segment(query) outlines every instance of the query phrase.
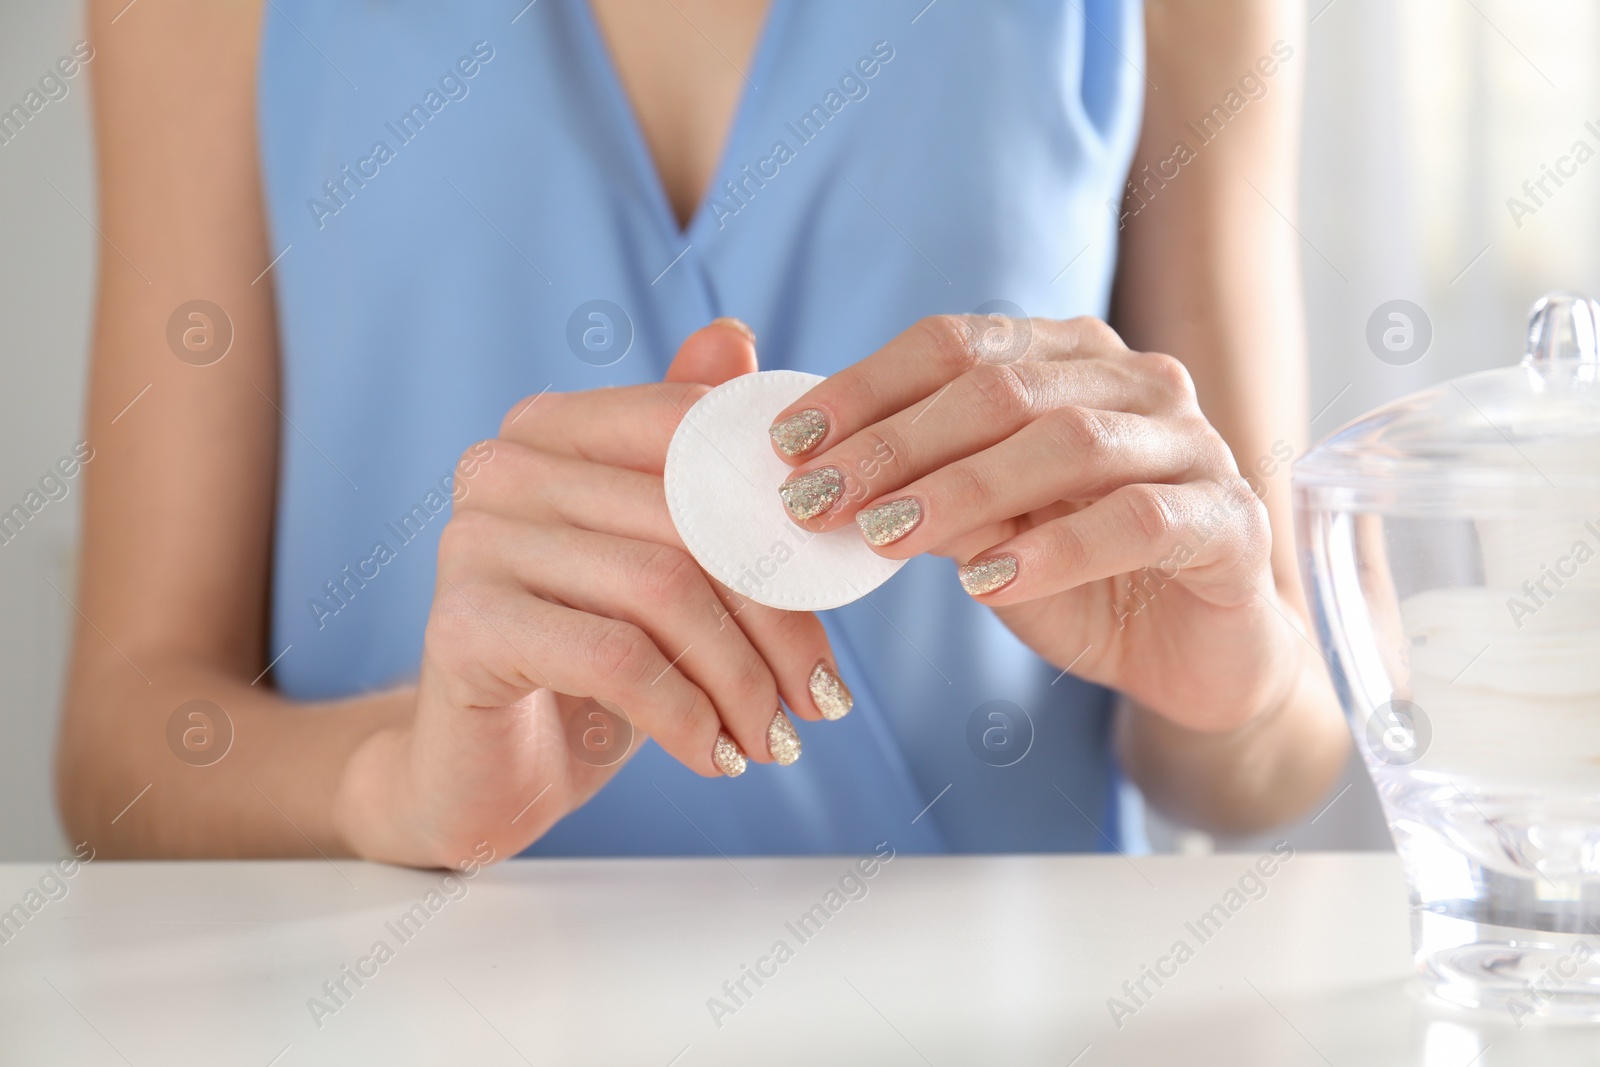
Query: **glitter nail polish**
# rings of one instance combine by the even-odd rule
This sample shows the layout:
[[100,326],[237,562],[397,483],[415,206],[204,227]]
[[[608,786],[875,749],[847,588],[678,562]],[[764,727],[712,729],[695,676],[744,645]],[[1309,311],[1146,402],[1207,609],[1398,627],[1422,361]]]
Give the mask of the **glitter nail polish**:
[[767,737],[770,752],[774,760],[781,766],[791,765],[800,758],[802,747],[800,739],[790,719],[780,707],[776,712],[769,726]]
[[817,445],[827,433],[828,426],[825,414],[817,409],[805,409],[770,427],[769,433],[774,443],[784,455],[792,457],[805,453]]
[[911,497],[885,502],[857,513],[856,520],[866,540],[872,545],[881,547],[897,541],[912,532],[922,519],[922,509],[918,501]]
[[720,731],[716,739],[713,751],[713,763],[727,777],[734,778],[745,772],[747,765],[746,758],[736,743],[725,731]]
[[779,487],[780,496],[787,510],[797,520],[807,520],[826,511],[841,497],[844,487],[844,477],[837,468],[829,466],[791,477]]
[[997,591],[1012,581],[1017,574],[1018,562],[1014,556],[1002,555],[974,561],[959,568],[959,579],[963,587],[970,595],[979,596]]
[[832,721],[843,717],[853,708],[853,695],[838,674],[825,662],[819,662],[810,674],[808,687],[815,706],[825,719]]

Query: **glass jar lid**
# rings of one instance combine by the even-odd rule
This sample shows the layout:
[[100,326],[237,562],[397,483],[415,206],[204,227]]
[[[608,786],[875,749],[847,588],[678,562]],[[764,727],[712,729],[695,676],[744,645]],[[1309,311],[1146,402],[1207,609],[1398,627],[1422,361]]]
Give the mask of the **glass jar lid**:
[[1525,514],[1529,511],[1600,513],[1600,304],[1582,295],[1557,291],[1539,299],[1530,313],[1526,352],[1516,365],[1460,377],[1392,402],[1338,429],[1294,465],[1294,485],[1304,504],[1328,509],[1420,514]]

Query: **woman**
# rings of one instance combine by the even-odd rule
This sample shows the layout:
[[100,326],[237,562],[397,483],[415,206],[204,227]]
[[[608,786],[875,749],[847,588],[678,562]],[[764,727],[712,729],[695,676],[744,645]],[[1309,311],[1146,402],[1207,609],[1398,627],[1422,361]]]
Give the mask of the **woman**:
[[[1294,574],[1284,461],[1303,445],[1303,349],[1292,211],[1301,18],[1296,5],[1265,0],[888,5],[770,0],[557,0],[469,14],[426,5],[92,0],[103,248],[91,389],[81,615],[59,761],[64,820],[105,855],[341,855],[450,867],[484,855],[763,852],[1066,850],[1116,847],[1118,765],[1153,802],[1193,825],[1263,827],[1306,808],[1342,766],[1346,741]],[[912,561],[889,585],[823,620],[748,603],[699,572],[670,526],[659,480],[666,444],[682,413],[710,386],[754,369],[760,364],[832,375],[774,425],[773,445],[796,470],[784,498],[807,529],[858,526],[883,555]],[[585,732],[631,730],[627,760],[595,759]],[[186,729],[228,741],[205,759],[190,758]]]

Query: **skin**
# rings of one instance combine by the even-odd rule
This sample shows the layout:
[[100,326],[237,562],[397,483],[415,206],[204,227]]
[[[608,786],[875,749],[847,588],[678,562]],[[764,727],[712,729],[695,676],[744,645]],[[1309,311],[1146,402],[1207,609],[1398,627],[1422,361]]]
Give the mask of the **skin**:
[[[770,760],[764,738],[778,700],[814,720],[805,675],[832,656],[815,618],[741,603],[693,568],[666,519],[659,476],[667,440],[680,415],[708,386],[755,368],[753,347],[736,327],[712,324],[685,341],[666,383],[518,401],[493,440],[462,457],[478,466],[444,533],[418,683],[334,702],[293,702],[272,690],[266,641],[279,417],[277,346],[253,107],[259,4],[187,0],[90,0],[102,246],[86,426],[96,459],[87,466],[77,628],[58,758],[58,801],[69,832],[107,856],[358,856],[413,865],[457,865],[490,845],[499,857],[520,851],[615,773],[575,759],[585,697],[610,699],[687,767],[710,775],[712,740],[725,729],[755,763]],[[1292,208],[1292,152],[1281,144],[1294,98],[1292,69],[1125,231],[1116,307],[1131,345],[1182,352],[1209,427],[1180,388],[1171,360],[1124,356],[1100,326],[1038,323],[1038,372],[1101,377],[1100,411],[1120,413],[1147,456],[1195,453],[1181,485],[1216,494],[1227,488],[1224,440],[1235,456],[1262,456],[1276,439],[1299,442],[1299,327],[1292,236],[1237,178],[1242,169],[1279,207]],[[1080,665],[1136,696],[1118,731],[1123,761],[1154,800],[1208,825],[1239,826],[1284,817],[1320,791],[1342,761],[1344,737],[1309,654],[1296,674],[1289,628],[1304,625],[1279,485],[1269,497],[1271,567],[1263,516],[1248,507],[1215,535],[1227,552],[1183,577],[1139,618],[1141,636]],[[759,23],[759,6],[740,0],[677,0],[624,20],[619,0],[595,5],[675,211],[686,219],[709,179]],[[1215,97],[1290,26],[1263,0],[1229,0],[1238,18],[1220,18],[1210,1],[1150,6],[1151,131],[1165,131]],[[174,360],[163,339],[171,310],[200,294],[226,308],[236,334],[227,358],[202,369]],[[172,709],[196,698],[225,707],[236,735],[226,758],[205,768],[174,760],[165,739]],[[1053,661],[1078,652],[1070,606],[1093,595],[1064,588],[998,608],[1015,630]],[[1174,668],[1161,657],[1226,616],[1236,667],[1221,672],[1192,651]],[[948,320],[931,320],[848,373],[877,373],[908,338],[952,339]],[[1074,496],[995,521],[1069,510],[1112,487],[1052,487]],[[1027,449],[1034,417],[991,445]],[[885,409],[849,413],[857,430],[895,414]],[[971,374],[956,346],[947,351],[952,381]],[[1148,131],[1141,152],[1167,153],[1162,134]],[[1209,699],[1190,707],[1173,697],[1210,686]],[[1146,485],[1151,471],[1119,467],[1119,476]]]
[[1200,409],[1227,444],[1237,464],[1261,486],[1271,528],[1270,582],[1263,576],[1253,584],[1283,624],[1278,644],[1289,679],[1283,701],[1261,708],[1235,729],[1199,732],[1136,701],[1125,704],[1116,729],[1120,762],[1154,805],[1198,826],[1227,832],[1258,830],[1305,810],[1325,794],[1347,761],[1350,737],[1314,638],[1297,564],[1288,464],[1262,465],[1284,445],[1298,458],[1309,447],[1305,335],[1298,234],[1289,223],[1296,214],[1305,32],[1305,7],[1297,0],[1235,0],[1222,6],[1187,0],[1148,0],[1146,10],[1150,76],[1144,127],[1131,171],[1158,166],[1180,138],[1195,141],[1184,126],[1217,102],[1282,39],[1295,51],[1266,82],[1267,93],[1247,105],[1124,229],[1110,321],[1133,349],[1177,354],[1189,370]]
[[686,224],[714,177],[724,139],[746,85],[734,63],[746,70],[766,12],[761,0],[650,0],[589,0],[611,52],[616,73],[628,95],[669,202],[681,227]]

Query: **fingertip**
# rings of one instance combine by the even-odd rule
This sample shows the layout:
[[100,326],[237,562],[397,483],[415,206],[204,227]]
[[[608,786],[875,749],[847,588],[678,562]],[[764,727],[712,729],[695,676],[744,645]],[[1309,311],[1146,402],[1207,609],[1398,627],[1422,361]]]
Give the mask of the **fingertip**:
[[791,720],[781,706],[776,709],[767,731],[767,749],[772,761],[780,766],[790,766],[799,759],[803,751],[803,744]]
[[745,753],[729,734],[724,730],[718,733],[713,747],[712,762],[723,777],[735,778],[745,773],[748,766],[748,759]]
[[827,721],[836,721],[849,713],[854,705],[854,698],[850,690],[831,663],[824,659],[816,664],[808,679],[808,690],[814,708],[820,718]]
[[739,319],[720,318],[690,334],[681,345],[664,378],[668,382],[693,382],[716,385],[757,370],[758,364],[753,331]]
[[960,583],[969,595],[980,600],[1010,586],[1017,576],[1019,568],[1017,556],[1008,553],[987,555],[961,566],[958,571]]
[[769,436],[775,450],[779,456],[789,462],[798,463],[808,454],[814,451],[828,434],[830,422],[826,412],[815,406],[808,406],[776,420],[769,428]]
[[844,473],[836,466],[828,465],[805,472],[792,474],[778,488],[779,497],[791,520],[797,524],[813,532],[822,532],[829,517],[844,500],[848,486]]
[[751,347],[755,347],[757,339],[753,329],[741,319],[729,316],[721,316],[712,320],[711,325],[731,328],[747,339]]
[[908,555],[898,544],[919,527],[923,521],[924,511],[921,503],[915,496],[905,496],[876,503],[857,512],[855,520],[863,538],[870,548],[886,558],[904,558]]

